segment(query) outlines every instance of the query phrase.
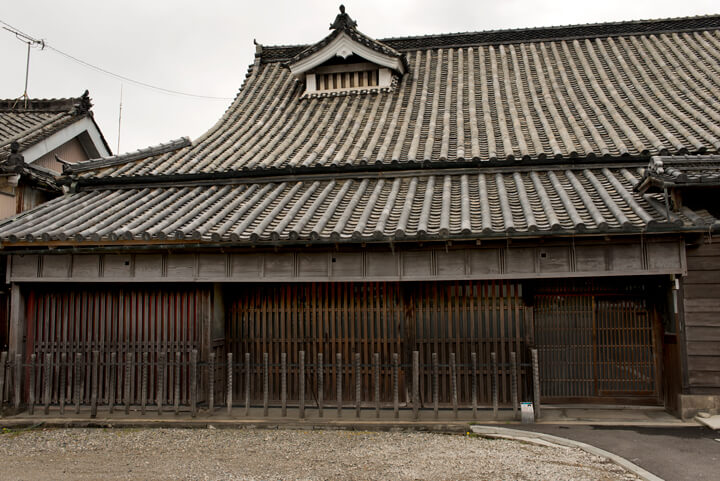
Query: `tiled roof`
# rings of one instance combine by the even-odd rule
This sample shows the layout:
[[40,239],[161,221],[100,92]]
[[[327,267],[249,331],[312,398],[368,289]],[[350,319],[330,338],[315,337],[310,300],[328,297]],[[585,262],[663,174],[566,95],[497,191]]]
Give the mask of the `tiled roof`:
[[529,235],[596,234],[640,232],[672,232],[701,229],[706,222],[693,212],[668,215],[661,196],[643,195],[631,192],[642,176],[641,168],[598,168],[578,166],[574,168],[505,170],[483,169],[442,170],[431,173],[407,172],[402,175],[328,176],[277,179],[246,184],[168,186],[86,191],[67,195],[14,218],[0,225],[0,239],[3,243],[63,241],[73,243],[109,243],[128,240],[157,241],[230,242],[244,244],[259,242],[340,242],[486,238]]
[[720,186],[720,155],[705,155],[701,156],[656,156],[652,158],[644,175],[637,187],[637,191],[644,192],[650,190],[654,187],[661,190],[666,187],[685,186]]
[[190,146],[192,141],[187,137],[182,137],[171,141],[124,154],[101,158],[93,159],[72,164],[63,164],[63,173],[70,174],[85,172],[126,164],[133,161],[177,151],[179,149]]
[[[367,165],[398,165],[413,168],[429,165],[498,162],[582,161],[603,158],[639,157],[644,161],[651,155],[720,152],[720,104],[716,95],[720,86],[720,17],[701,17],[696,19],[628,24],[641,31],[677,27],[679,33],[637,34],[465,47],[405,50],[410,69],[393,92],[301,99],[303,88],[280,63],[257,63],[238,96],[221,120],[190,147],[103,170],[97,176],[124,176],[209,173],[277,169],[293,171],[309,168],[353,169]],[[610,33],[614,25],[586,27],[585,32]]]
[[83,97],[63,99],[0,99],[0,161],[6,160],[10,153],[10,145],[14,140],[20,143],[20,151],[47,138],[78,120],[88,113],[91,106],[87,91]]

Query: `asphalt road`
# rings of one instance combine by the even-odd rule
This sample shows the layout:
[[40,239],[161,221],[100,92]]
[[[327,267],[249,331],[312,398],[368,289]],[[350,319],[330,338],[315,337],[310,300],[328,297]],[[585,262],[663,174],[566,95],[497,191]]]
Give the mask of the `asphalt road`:
[[714,431],[704,426],[663,428],[641,427],[592,426],[584,425],[539,425],[514,425],[512,429],[521,429],[549,434],[583,442],[595,446],[623,457],[667,481],[704,480],[720,481],[720,431]]

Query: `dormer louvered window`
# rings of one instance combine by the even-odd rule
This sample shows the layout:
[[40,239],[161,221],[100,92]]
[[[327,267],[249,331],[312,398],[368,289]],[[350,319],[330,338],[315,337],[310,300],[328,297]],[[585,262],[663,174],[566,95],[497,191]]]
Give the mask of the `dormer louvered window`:
[[306,75],[306,93],[320,93],[359,90],[389,87],[392,81],[392,75],[389,69],[366,62],[361,63],[329,65],[316,68],[313,72]]

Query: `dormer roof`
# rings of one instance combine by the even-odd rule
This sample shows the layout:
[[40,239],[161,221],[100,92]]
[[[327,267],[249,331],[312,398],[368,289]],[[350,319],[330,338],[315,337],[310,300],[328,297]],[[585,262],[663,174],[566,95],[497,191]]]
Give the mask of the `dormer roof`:
[[294,77],[303,82],[306,73],[336,57],[347,58],[354,55],[379,66],[388,68],[400,74],[404,74],[407,70],[407,61],[404,55],[391,47],[364,34],[357,30],[357,24],[346,12],[341,4],[340,11],[335,20],[330,26],[332,32],[322,40],[306,48],[297,54],[286,63]]

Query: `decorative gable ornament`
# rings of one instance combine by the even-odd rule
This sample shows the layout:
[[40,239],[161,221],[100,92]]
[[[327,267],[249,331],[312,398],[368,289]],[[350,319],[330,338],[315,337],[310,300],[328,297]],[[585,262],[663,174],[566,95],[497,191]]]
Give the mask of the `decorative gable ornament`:
[[[341,4],[339,13],[330,27],[332,33],[319,42],[302,51],[286,64],[295,78],[306,84],[306,94],[389,88],[393,80],[393,74],[402,75],[407,71],[407,61],[404,55],[388,46],[363,34],[357,30],[357,22],[352,20]],[[343,59],[339,63],[336,59]]]

